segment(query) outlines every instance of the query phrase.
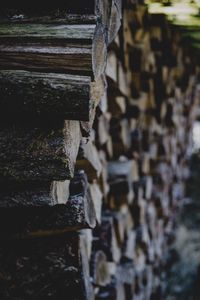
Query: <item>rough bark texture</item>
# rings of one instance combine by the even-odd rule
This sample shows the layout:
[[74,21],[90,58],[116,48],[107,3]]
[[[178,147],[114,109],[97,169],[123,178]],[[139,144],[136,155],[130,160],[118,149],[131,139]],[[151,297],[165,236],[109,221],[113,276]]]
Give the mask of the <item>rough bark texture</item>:
[[58,117],[61,120],[67,119],[72,120],[80,120],[87,121],[89,120],[90,108],[91,104],[90,99],[91,80],[90,77],[82,76],[71,76],[63,74],[58,74],[52,73],[48,74],[42,73],[36,73],[18,70],[19,71],[11,71],[5,70],[0,72],[0,91],[1,97],[0,101],[1,109],[1,121],[9,113],[14,120],[26,117],[26,120],[34,119],[42,117],[48,120],[53,120]]
[[162,292],[165,287],[163,276],[166,254],[173,239],[175,213],[181,205],[185,195],[184,190],[188,175],[187,155],[191,152],[191,131],[199,102],[199,68],[195,56],[191,57],[181,40],[179,30],[168,24],[163,15],[149,15],[144,1],[96,0],[80,1],[67,1],[65,8],[30,9],[1,9],[0,16],[0,133],[0,300],[52,299],[89,300],[143,300],[162,299]]

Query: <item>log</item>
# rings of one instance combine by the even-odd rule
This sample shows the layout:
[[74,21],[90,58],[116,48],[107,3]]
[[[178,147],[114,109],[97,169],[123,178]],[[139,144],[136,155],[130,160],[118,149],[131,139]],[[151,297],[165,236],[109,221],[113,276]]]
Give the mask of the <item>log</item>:
[[87,75],[93,76],[98,79],[104,71],[106,62],[106,45],[103,30],[101,25],[65,25],[33,24],[28,24],[28,26],[21,24],[0,24],[0,67],[6,69],[18,69],[31,70],[43,72],[67,72],[72,74]]
[[113,278],[110,284],[109,284],[105,287],[101,287],[96,297],[96,300],[117,300],[117,282],[115,278]]
[[87,243],[85,238],[84,235],[80,235],[79,242],[80,261],[81,269],[82,267],[83,285],[83,291],[84,295],[79,299],[88,300],[95,300],[93,287],[91,283],[90,277],[89,262],[89,258],[87,255]]
[[87,298],[84,287],[85,271],[82,261],[82,256],[79,250],[80,244],[80,239],[77,233],[67,234],[61,236],[42,239],[12,241],[1,244],[0,251],[1,286],[0,293],[0,299],[17,299],[24,300],[29,298],[36,299],[66,299],[66,295],[70,295],[71,299],[76,300],[87,300],[92,298]]
[[[41,131],[40,129],[31,129],[33,130],[18,128],[2,128],[0,132],[0,145],[1,149],[0,158],[0,175],[1,181],[9,180],[13,181],[45,181],[47,182],[55,180],[56,181],[69,179],[73,176],[74,168],[80,142],[80,135],[81,137],[79,121],[65,121],[63,129]],[[13,140],[15,144],[13,148]]]
[[134,265],[133,261],[124,257],[121,262],[117,267],[116,276],[119,282],[125,284],[129,285],[133,285],[134,281],[135,273]]
[[102,217],[102,220],[101,225],[94,230],[94,236],[95,238],[93,242],[93,247],[94,251],[99,250],[103,251],[106,255],[108,261],[110,262],[114,262],[118,263],[119,262],[121,253],[117,243],[117,240],[114,228],[114,223],[112,215],[108,210]]
[[[91,8],[80,7],[84,10],[97,15],[97,24],[77,24],[65,25],[66,21],[62,24],[44,24],[30,23],[27,24],[12,22],[0,24],[0,66],[4,68],[32,70],[39,71],[49,71],[66,72],[80,74],[94,75],[95,78],[99,78],[104,73],[106,65],[107,46],[108,38],[110,41],[115,37],[120,25],[119,3],[113,0],[101,1],[92,0],[90,4]],[[17,19],[24,19],[23,14],[21,14],[22,17]]]
[[[64,7],[63,8],[63,4],[60,0],[55,4],[43,8],[39,6],[34,6],[32,5],[28,7],[23,8],[21,1],[17,0],[17,7],[13,8],[10,7],[10,1],[8,0],[7,5],[2,9],[1,14],[8,18],[14,19],[13,18],[13,16],[18,15],[24,15],[24,17],[29,16],[51,16],[64,15],[64,17],[67,13],[72,14],[78,14],[82,15],[87,14],[94,14],[95,10],[95,1],[93,0],[85,0],[84,5],[82,2],[81,4],[79,0],[74,0],[73,2],[69,3],[70,2],[65,3]],[[39,4],[36,0],[35,4]]]
[[[95,24],[97,20],[96,16],[93,11],[89,6],[90,12],[87,8],[87,12],[81,15],[79,10],[70,9],[70,12],[67,8],[63,9],[54,8],[48,10],[46,7],[46,9],[38,8],[40,9],[34,8],[28,9],[11,9],[5,8],[1,10],[0,15],[0,23],[6,23],[10,22],[15,23],[30,24],[28,23],[51,24]],[[82,10],[82,12],[85,8],[85,5]]]
[[35,182],[34,184],[31,182],[1,182],[0,187],[0,208],[26,207],[38,207],[53,206],[59,204],[64,204],[68,201],[69,195],[69,188],[70,180],[66,180],[64,181],[42,182]]
[[[2,22],[27,23],[35,21],[41,23],[55,23],[55,21],[60,22],[69,22],[73,21],[79,24],[92,22],[101,21],[104,29],[110,29],[110,35],[115,36],[118,30],[116,26],[120,23],[116,19],[116,13],[121,19],[121,0],[109,0],[103,1],[97,0],[87,0],[82,3],[78,0],[76,0],[71,3],[65,3],[64,8],[59,1],[56,5],[47,6],[48,8],[35,7],[23,8],[11,8],[7,7],[2,9],[0,15]],[[114,8],[116,8],[118,12],[114,12]],[[118,24],[115,25],[116,21]],[[9,0],[7,5],[9,4]]]
[[61,232],[73,231],[85,228],[94,228],[96,224],[96,216],[93,203],[89,191],[89,187],[86,176],[82,171],[75,174],[75,177],[71,180],[69,188],[70,192],[70,196],[65,204],[58,204],[51,206],[47,206],[29,207],[25,205],[16,207],[0,208],[0,231],[1,235],[11,235],[11,237],[18,237],[23,238],[50,235]]
[[93,279],[93,285],[98,286],[105,286],[110,283],[111,279],[110,273],[109,270],[109,264],[108,264],[106,256],[103,251],[97,251],[92,253],[90,265],[91,265],[91,275]]
[[9,114],[10,120],[20,119],[24,119],[28,122],[33,119],[33,120],[41,118],[54,121],[58,117],[60,121],[65,119],[74,120],[79,120],[88,121],[93,101],[91,91],[94,88],[95,82],[91,88],[91,77],[83,76],[49,73],[41,73],[17,70],[16,71],[2,70],[0,72],[0,92],[1,96],[0,101],[1,110],[0,115],[1,119],[7,119]]
[[133,170],[134,166],[133,161],[129,160],[122,161],[118,160],[120,161],[110,161],[108,165],[108,179],[110,186],[110,200],[112,207],[119,208],[125,203],[128,203],[132,201],[133,195],[132,182],[133,184]]
[[100,188],[98,184],[94,181],[91,185],[90,183],[90,187],[89,187],[92,200],[93,201],[96,215],[96,220],[99,225],[101,222],[102,205],[102,200],[103,196]]
[[96,114],[96,110],[99,104],[104,97],[105,95],[107,83],[105,77],[106,76],[101,76],[100,78],[95,81],[91,83],[91,99],[93,100],[91,104],[89,120],[88,122],[81,121],[80,124],[81,124],[82,134],[83,136],[88,138],[91,134],[91,133],[95,119]]
[[83,169],[86,173],[88,175],[88,179],[90,182],[96,179],[100,176],[102,170],[102,166],[100,161],[99,158],[97,150],[94,144],[90,141],[89,140],[86,144],[83,140],[80,146],[79,153],[76,164],[76,169]]
[[131,261],[133,261],[135,256],[136,240],[136,235],[134,231],[135,230],[130,230],[128,234],[127,239],[125,244],[125,248],[123,254],[123,256]]
[[59,71],[78,72],[92,74],[92,41],[95,29],[95,25],[57,25],[35,24],[28,24],[28,26],[21,24],[12,24],[1,24],[0,29],[0,65],[4,68],[14,68],[29,69],[44,71],[55,70]]

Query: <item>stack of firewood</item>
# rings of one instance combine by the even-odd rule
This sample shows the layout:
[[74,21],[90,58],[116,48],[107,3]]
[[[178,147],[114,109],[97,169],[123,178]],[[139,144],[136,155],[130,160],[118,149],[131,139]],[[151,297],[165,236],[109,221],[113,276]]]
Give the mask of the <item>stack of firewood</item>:
[[2,9],[0,16],[0,120],[1,124],[0,135],[0,242],[0,299],[40,299],[101,300],[135,300],[161,299],[164,257],[172,237],[175,213],[184,197],[184,184],[188,177],[187,155],[191,144],[191,130],[199,95],[195,92],[197,72],[192,61],[184,52],[177,31],[169,27],[163,15],[149,15],[143,1],[97,0],[80,1],[74,0],[63,9]]

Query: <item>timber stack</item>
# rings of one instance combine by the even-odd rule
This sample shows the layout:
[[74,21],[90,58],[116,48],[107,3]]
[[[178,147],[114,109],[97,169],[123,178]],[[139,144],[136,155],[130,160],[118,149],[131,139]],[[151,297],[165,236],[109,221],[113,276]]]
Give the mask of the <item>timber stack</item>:
[[0,300],[52,299],[89,300],[140,300],[161,299],[164,274],[165,254],[172,239],[175,213],[184,197],[184,184],[188,177],[187,155],[191,144],[191,130],[195,115],[195,108],[199,102],[199,94],[196,88],[199,72],[192,58],[188,57],[181,45],[179,33],[168,25],[163,15],[150,15],[143,1],[100,0],[66,1],[66,8],[46,9],[1,9],[0,25],[0,186]]

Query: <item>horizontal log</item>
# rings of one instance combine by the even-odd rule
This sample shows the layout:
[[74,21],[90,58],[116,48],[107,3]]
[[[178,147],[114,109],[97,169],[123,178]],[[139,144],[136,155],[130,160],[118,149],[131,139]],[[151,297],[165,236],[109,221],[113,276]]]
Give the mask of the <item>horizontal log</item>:
[[[40,6],[36,7],[20,8],[19,3],[20,1],[18,0],[18,4],[19,8],[2,8],[0,15],[1,20],[5,22],[9,20],[13,22],[28,22],[32,18],[38,20],[38,17],[44,23],[46,18],[56,20],[62,19],[66,22],[70,16],[76,16],[80,24],[84,20],[88,18],[89,16],[94,18],[94,16],[99,17],[105,28],[111,27],[112,31],[112,36],[115,36],[117,29],[118,21],[115,16],[120,19],[121,17],[121,0],[108,0],[104,1],[98,0],[85,0],[83,4],[78,0],[73,1],[73,3],[65,3],[64,7],[62,3],[57,2],[56,5],[51,5],[42,9]],[[8,0],[8,2],[6,6],[10,5]]]
[[0,24],[0,64],[1,68],[32,70],[43,72],[66,72],[74,74],[93,75],[97,78],[104,72],[106,60],[106,47],[103,29],[101,25],[69,25],[27,24]]
[[74,197],[69,199],[66,205],[57,205],[53,207],[40,208],[31,207],[33,208],[11,208],[7,209],[1,208],[0,211],[1,220],[0,223],[2,230],[0,230],[1,238],[29,238],[50,236],[70,231],[75,231],[86,228],[94,228],[95,224],[95,215],[94,208],[89,205],[87,198],[81,197]]
[[71,299],[78,300],[80,299],[87,300],[84,284],[85,278],[85,269],[82,262],[83,255],[80,250],[80,239],[78,235],[74,233],[72,234],[65,234],[64,236],[47,238],[44,239],[24,240],[1,243],[0,252],[1,285],[0,294],[1,299],[15,299],[25,300],[29,298],[36,299],[58,299],[62,300],[66,299],[66,295],[70,295]]
[[115,300],[120,299],[124,300],[125,299],[119,298],[118,299],[117,290],[118,287],[117,282],[115,278],[113,278],[111,283],[104,287],[101,287],[97,295],[96,296],[96,300]]
[[66,9],[53,9],[48,11],[48,10],[37,9],[30,11],[31,10],[21,9],[2,9],[0,13],[0,23],[9,23],[7,22],[18,23],[26,24],[30,23],[49,24],[95,24],[97,21],[97,17],[93,14],[93,10],[89,13],[80,14],[78,11],[69,13]]
[[[84,14],[89,13],[93,14],[95,10],[95,0],[85,0],[84,3],[80,2],[79,0],[75,0],[72,2],[66,2],[63,6],[63,2],[59,1],[58,0],[56,4],[47,5],[49,6],[47,7],[42,8],[41,6],[33,5],[23,8],[22,1],[18,0],[17,1],[15,7],[16,8],[11,8],[10,1],[11,0],[8,0],[4,8],[2,9],[1,14],[7,16],[11,16],[18,15],[22,14],[30,16],[41,15],[53,15],[71,13],[77,13]],[[35,1],[34,5],[35,4],[39,4],[39,1]]]
[[28,130],[30,129],[10,128],[5,128],[0,130],[0,146],[1,150],[0,157],[0,181],[10,180],[13,181],[45,181],[47,182],[55,180],[64,180],[69,179],[73,176],[74,166],[79,148],[81,132],[79,122],[75,121],[65,121],[63,129],[43,131],[36,129]]
[[9,118],[13,120],[18,119],[26,119],[28,122],[31,119],[40,118],[40,117],[53,120],[57,117],[61,120],[67,119],[72,120],[81,120],[88,121],[92,104],[92,90],[95,83],[91,83],[90,77],[84,76],[71,75],[50,73],[51,74],[24,71],[18,70],[14,71],[4,70],[0,70],[0,95],[1,93],[0,104],[1,109],[0,112],[1,120]]
[[[37,9],[29,10],[23,14],[23,10],[10,12],[5,10],[3,13],[4,18],[9,20],[0,23],[0,66],[4,68],[46,71],[68,72],[73,73],[93,75],[98,78],[104,73],[106,65],[107,48],[107,44],[113,40],[119,30],[121,14],[120,11],[120,1],[113,0],[101,1],[91,0],[90,7],[83,7],[79,10],[69,9],[64,11],[57,9],[57,12],[52,13],[53,18],[57,17],[58,21],[64,15],[64,20],[61,24],[61,20],[51,24],[51,18],[43,17],[47,14]],[[96,26],[90,21],[88,25],[84,22],[78,23],[79,18],[76,16],[77,24],[72,22],[67,24],[67,13],[78,13],[78,11],[96,15]],[[30,16],[39,16],[39,19],[32,18],[33,23],[30,23]],[[44,20],[40,22],[42,15]]]
[[43,182],[34,182],[36,183],[30,182],[0,182],[0,208],[26,207],[40,207],[51,206],[59,204],[64,204],[68,201],[69,195],[69,188],[70,180],[63,181]]
[[83,296],[79,299],[88,300],[95,300],[94,290],[91,281],[89,265],[89,259],[87,251],[88,244],[87,246],[87,241],[85,238],[85,236],[80,234],[79,241],[80,262],[80,263],[82,271],[83,281]]
[[1,47],[4,41],[6,45],[10,41],[16,42],[19,41],[23,46],[23,41],[27,47],[30,42],[36,41],[41,42],[48,41],[54,43],[74,41],[75,44],[81,41],[85,41],[89,43],[92,41],[95,28],[95,25],[88,24],[84,25],[85,24],[77,25],[61,25],[57,24],[53,25],[49,24],[34,24],[36,23],[26,25],[22,24],[10,23],[5,23],[0,25],[0,35]]
[[96,224],[96,216],[93,202],[90,195],[89,188],[86,175],[82,171],[75,174],[75,177],[71,180],[69,188],[70,192],[70,195],[65,204],[60,204],[49,206],[35,206],[29,207],[25,205],[14,207],[4,208],[0,207],[0,234],[6,236],[10,234],[15,237],[30,237],[48,235],[54,234],[56,232],[69,231],[73,231],[85,228],[93,228]]

